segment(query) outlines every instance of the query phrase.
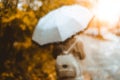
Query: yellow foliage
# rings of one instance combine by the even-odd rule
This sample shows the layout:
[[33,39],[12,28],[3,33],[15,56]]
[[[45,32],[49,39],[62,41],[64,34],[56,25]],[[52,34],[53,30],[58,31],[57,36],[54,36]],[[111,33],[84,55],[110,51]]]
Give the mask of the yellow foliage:
[[29,26],[27,27],[31,30],[33,30],[33,29],[37,22],[38,21],[34,12],[35,11],[22,12],[24,11],[17,11],[17,13],[10,16],[4,17],[2,18],[2,22],[5,23],[11,22],[11,21],[15,19],[19,19],[23,21],[24,22],[24,26],[23,25],[22,23],[22,26],[20,25],[21,26],[19,27],[25,27],[23,28],[22,28],[24,31],[26,25],[27,26]]
[[0,9],[3,8],[3,5],[0,1]]
[[26,30],[26,26],[24,24],[20,24],[20,28],[24,31]]
[[22,18],[23,22],[27,25],[25,26],[30,26],[28,28],[31,30],[33,30],[33,26],[35,26],[38,20],[37,19],[34,12],[32,11],[30,11],[26,13],[25,14]]
[[3,74],[2,72],[2,76],[7,77],[13,77],[14,76],[13,73],[9,72],[11,73],[4,72]]
[[[7,35],[8,33],[7,37],[11,38],[12,36],[13,40],[12,44],[13,51],[14,52],[10,51],[12,55],[14,54],[16,54],[11,58],[15,59],[14,63],[15,69],[11,69],[14,71],[10,73],[3,72],[2,76],[6,77],[11,76],[12,78],[15,74],[16,76],[16,72],[20,73],[20,71],[18,69],[19,67],[21,71],[22,69],[21,74],[25,75],[26,76],[24,77],[28,77],[32,80],[55,80],[56,76],[55,67],[55,61],[52,56],[51,53],[52,53],[53,45],[52,47],[49,45],[45,47],[42,47],[35,44],[33,42],[31,39],[32,33],[35,27],[36,26],[39,19],[50,11],[59,7],[63,5],[69,5],[74,3],[74,0],[42,0],[43,4],[43,6],[38,9],[40,10],[34,11],[30,9],[27,9],[24,11],[17,10],[14,12],[7,10],[6,11],[8,11],[5,15],[5,9],[3,12],[0,12],[1,15],[1,13],[3,14],[2,18],[2,22],[3,26],[2,28],[6,28],[7,30],[8,26],[14,33],[12,33],[12,35],[8,35],[11,34],[6,32]],[[23,78],[24,76],[19,76],[19,79],[15,79],[18,80],[26,80]],[[19,55],[22,56],[22,59],[19,60]],[[5,50],[2,51],[4,51],[8,49],[9,47],[5,47]],[[28,6],[23,6],[26,8],[28,8]],[[22,73],[23,70],[26,73]],[[8,42],[7,46],[10,44]],[[18,57],[16,58],[16,55],[18,55]],[[17,60],[18,58],[18,62],[16,62]],[[5,32],[3,32],[4,35]],[[7,38],[3,39],[6,40],[6,39]],[[7,41],[5,42],[4,40],[5,44]],[[1,3],[0,6],[1,8]],[[28,75],[29,73],[29,77]],[[12,42],[12,39],[11,40]],[[19,71],[16,71],[17,70]]]
[[10,22],[16,18],[16,17],[17,16],[13,15],[10,17],[5,18],[1,19],[3,20],[3,23],[7,23]]

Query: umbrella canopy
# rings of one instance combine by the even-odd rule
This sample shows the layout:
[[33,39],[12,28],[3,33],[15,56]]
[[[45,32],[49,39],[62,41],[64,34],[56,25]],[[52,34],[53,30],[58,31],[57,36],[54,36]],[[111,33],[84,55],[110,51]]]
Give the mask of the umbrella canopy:
[[55,10],[52,11],[47,14],[47,15],[40,19],[35,29],[33,34],[32,39],[39,44],[42,45],[46,44],[51,43],[57,42],[64,41],[77,33],[85,29],[90,21],[92,19],[93,15],[88,9],[82,6],[78,5],[73,5],[69,6],[64,6]]

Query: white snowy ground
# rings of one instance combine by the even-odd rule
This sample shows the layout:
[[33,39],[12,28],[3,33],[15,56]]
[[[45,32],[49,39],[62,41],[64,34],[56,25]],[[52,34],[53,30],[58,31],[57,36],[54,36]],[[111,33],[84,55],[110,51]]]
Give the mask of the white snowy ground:
[[86,59],[85,59],[82,61],[80,61],[81,69],[84,71],[86,71],[92,75],[93,80],[120,80],[120,37],[114,36],[116,35],[111,35],[110,38],[111,36],[111,40],[105,40],[107,41],[97,39],[86,35],[80,35],[80,40],[83,42],[85,51],[86,53]]

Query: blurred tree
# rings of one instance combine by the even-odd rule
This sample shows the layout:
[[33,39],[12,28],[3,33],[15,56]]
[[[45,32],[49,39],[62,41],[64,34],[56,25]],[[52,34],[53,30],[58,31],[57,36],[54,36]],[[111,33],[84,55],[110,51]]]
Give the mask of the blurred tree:
[[73,0],[41,0],[43,4],[39,9],[35,11],[28,7],[25,8],[27,8],[26,11],[21,11],[17,9],[18,0],[2,0],[2,3],[0,3],[0,79],[3,80],[44,80],[55,80],[55,72],[54,63],[55,63],[52,55],[51,55],[53,47],[53,45],[39,46],[31,40],[32,35],[34,28],[36,25],[39,19],[40,18],[52,10],[57,8],[63,5],[69,5],[75,3],[75,1]]

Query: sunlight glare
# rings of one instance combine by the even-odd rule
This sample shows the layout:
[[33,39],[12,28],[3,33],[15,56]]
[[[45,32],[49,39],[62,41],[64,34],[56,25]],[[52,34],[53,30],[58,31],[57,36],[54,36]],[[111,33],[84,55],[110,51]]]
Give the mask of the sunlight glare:
[[96,17],[100,20],[103,21],[105,21],[111,24],[114,24],[119,20],[120,16],[120,4],[119,6],[120,0],[98,0],[97,4],[96,4],[94,12]]

